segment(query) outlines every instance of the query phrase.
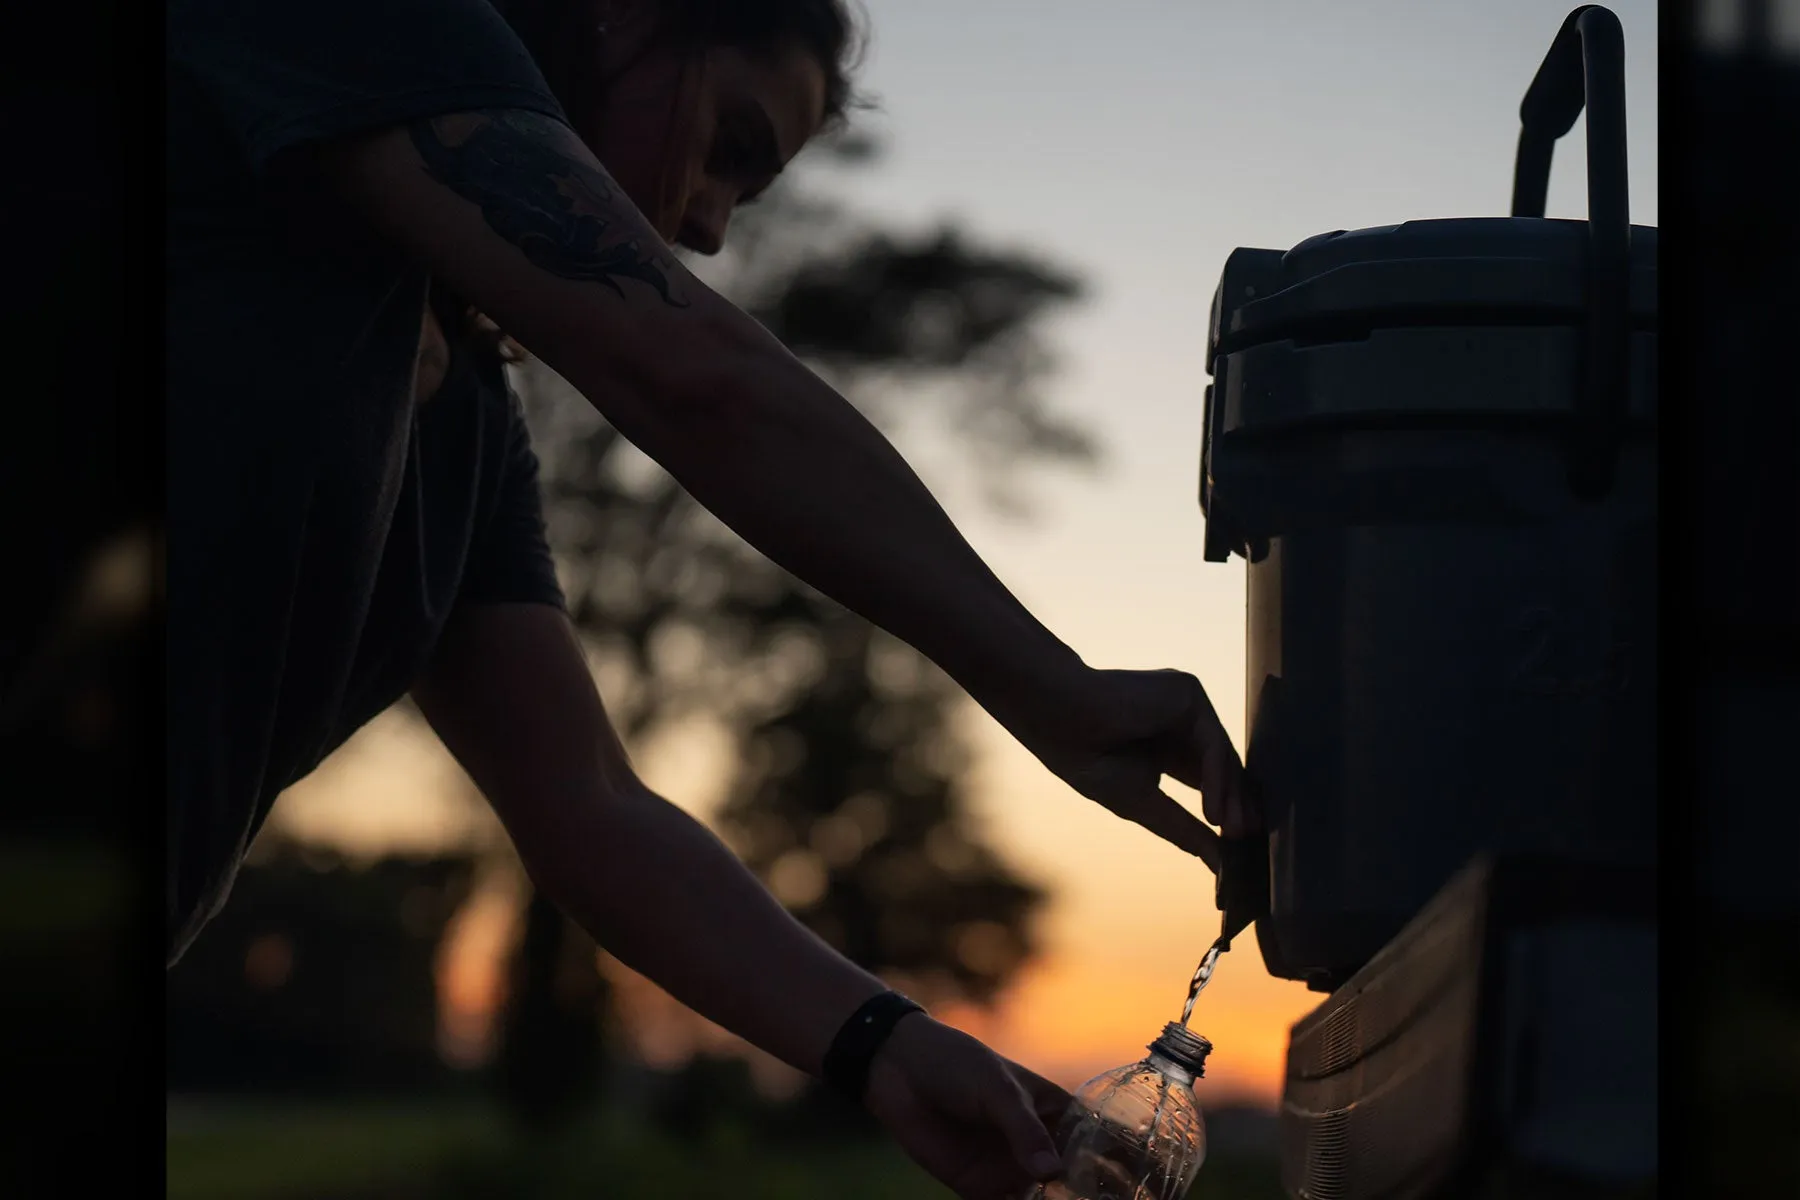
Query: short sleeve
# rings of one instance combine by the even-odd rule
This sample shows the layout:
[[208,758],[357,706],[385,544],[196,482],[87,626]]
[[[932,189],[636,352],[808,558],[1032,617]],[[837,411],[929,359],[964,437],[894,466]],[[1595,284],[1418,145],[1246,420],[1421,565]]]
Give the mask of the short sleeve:
[[296,145],[371,131],[433,115],[488,108],[520,108],[567,121],[536,64],[502,15],[486,0],[168,0],[166,29],[169,69],[185,74],[217,111],[253,170],[261,170],[280,152]]
[[506,396],[508,415],[502,451],[503,461],[491,509],[486,512],[474,540],[457,602],[461,603],[540,603],[563,607],[564,601],[548,542],[539,483],[539,466],[518,396],[508,388]]

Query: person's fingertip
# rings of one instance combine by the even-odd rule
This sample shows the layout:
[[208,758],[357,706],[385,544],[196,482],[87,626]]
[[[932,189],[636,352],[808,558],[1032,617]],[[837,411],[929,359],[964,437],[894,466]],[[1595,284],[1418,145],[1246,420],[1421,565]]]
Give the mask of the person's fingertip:
[[1215,775],[1207,778],[1204,783],[1202,794],[1206,816],[1222,829],[1226,829],[1234,820],[1233,807],[1230,795],[1222,780]]

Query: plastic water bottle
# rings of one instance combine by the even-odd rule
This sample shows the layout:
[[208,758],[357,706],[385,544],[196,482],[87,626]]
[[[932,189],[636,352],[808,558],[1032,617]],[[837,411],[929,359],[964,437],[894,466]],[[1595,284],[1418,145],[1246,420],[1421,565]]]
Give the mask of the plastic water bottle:
[[1080,1086],[1058,1133],[1064,1148],[1064,1177],[1033,1191],[1035,1200],[1183,1200],[1204,1159],[1206,1147],[1204,1120],[1193,1089],[1212,1047],[1208,1040],[1172,1022],[1148,1048],[1149,1054],[1141,1061],[1108,1071]]

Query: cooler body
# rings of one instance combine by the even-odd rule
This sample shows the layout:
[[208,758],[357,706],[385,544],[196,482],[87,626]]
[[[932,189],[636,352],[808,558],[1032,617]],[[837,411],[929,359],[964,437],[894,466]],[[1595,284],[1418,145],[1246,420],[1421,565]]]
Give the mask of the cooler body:
[[1286,253],[1240,249],[1229,260],[1215,301],[1202,480],[1208,558],[1247,560],[1247,765],[1270,816],[1270,906],[1258,930],[1270,971],[1328,991],[1362,966],[1476,853],[1540,853],[1598,862],[1654,863],[1656,794],[1656,231],[1633,228],[1628,386],[1610,423],[1605,489],[1584,496],[1571,486],[1571,463],[1585,417],[1585,223],[1511,218],[1425,222],[1316,237]]

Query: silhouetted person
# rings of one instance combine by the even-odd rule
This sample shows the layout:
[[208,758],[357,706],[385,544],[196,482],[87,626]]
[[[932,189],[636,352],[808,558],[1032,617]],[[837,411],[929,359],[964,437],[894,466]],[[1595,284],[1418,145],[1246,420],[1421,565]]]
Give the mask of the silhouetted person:
[[1197,680],[1183,673],[1095,671],[1035,620],[987,569],[896,451],[861,415],[758,325],[684,271],[669,248],[720,249],[733,208],[758,193],[846,103],[850,30],[839,0],[514,0],[504,17],[488,0],[172,0],[167,43],[169,769],[168,959],[173,962],[225,898],[233,872],[276,796],[407,691],[503,819],[536,884],[611,952],[711,1020],[862,1102],[917,1161],[967,1198],[1015,1190],[1056,1169],[1045,1118],[1061,1114],[1064,1093],[907,1005],[798,924],[708,831],[639,782],[613,733],[565,610],[545,542],[532,451],[519,410],[490,362],[450,355],[445,317],[472,305],[575,386],[609,421],[751,544],[803,580],[928,655],[1051,769],[1085,795],[1194,853],[1211,856],[1216,835],[1158,788],[1165,772],[1197,787],[1228,836],[1250,829],[1234,752]]

